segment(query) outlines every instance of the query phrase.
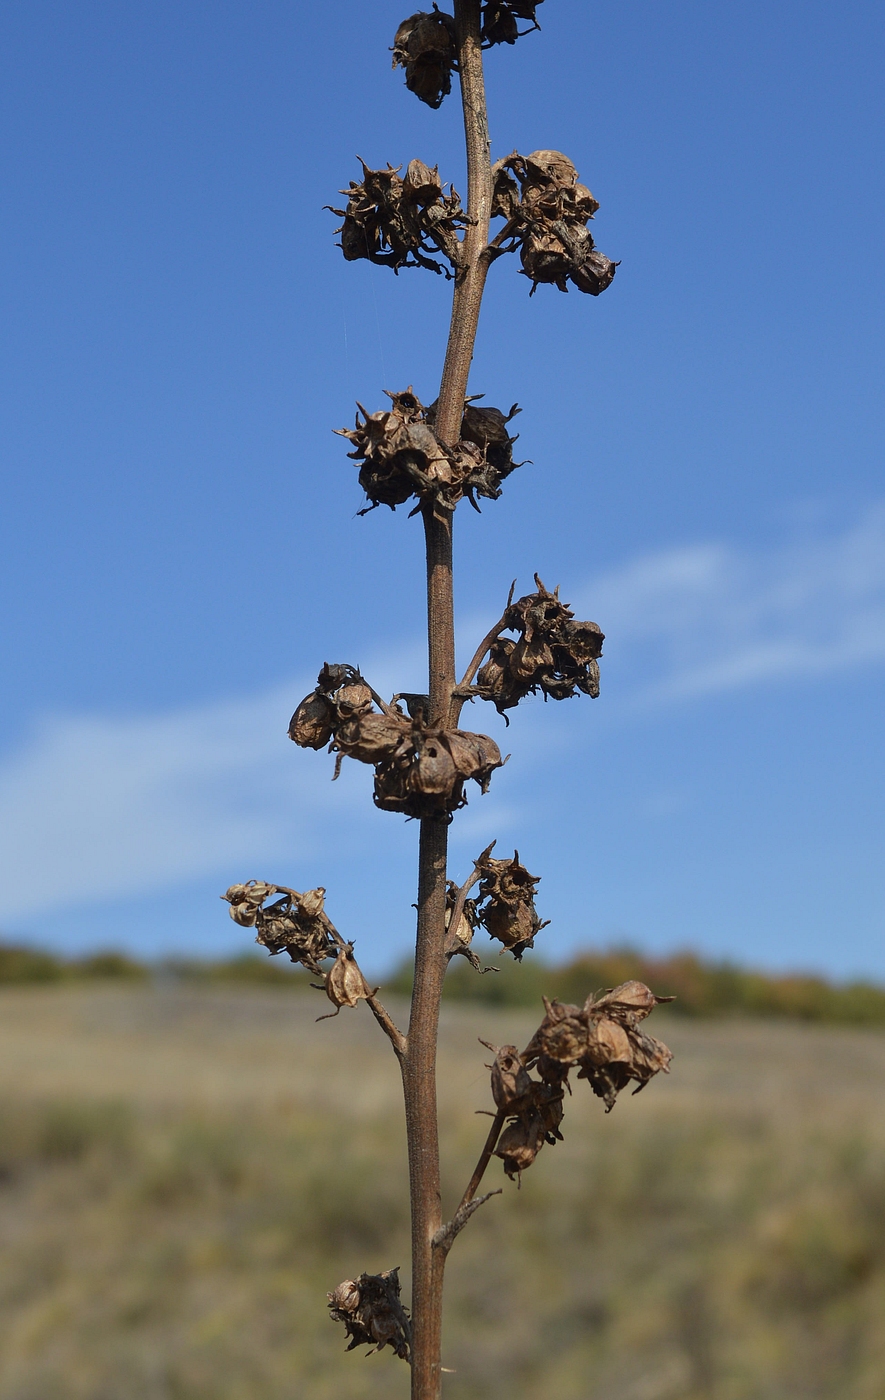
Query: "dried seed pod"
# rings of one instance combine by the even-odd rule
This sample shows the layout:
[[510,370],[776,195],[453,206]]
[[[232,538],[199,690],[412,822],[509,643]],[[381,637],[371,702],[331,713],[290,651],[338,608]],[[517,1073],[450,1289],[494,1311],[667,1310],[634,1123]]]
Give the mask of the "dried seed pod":
[[330,1016],[336,1016],[343,1006],[354,1008],[360,999],[365,999],[373,995],[373,991],[368,985],[353,956],[352,949],[348,948],[339,952],[334,965],[325,977],[324,988],[329,999],[337,1009]]
[[314,690],[300,703],[291,719],[288,732],[290,739],[300,746],[317,750],[326,746],[332,737],[335,718],[335,714],[327,698],[318,690]]
[[361,713],[337,726],[333,747],[342,754],[364,763],[377,764],[390,758],[407,738],[411,731],[410,721],[400,714],[385,715],[373,711]]
[[545,996],[544,1003],[547,1014],[524,1052],[524,1060],[529,1067],[543,1055],[549,1060],[568,1065],[576,1063],[587,1048],[588,1026],[581,1008],[554,1000],[550,1003]]
[[449,276],[453,275],[430,255],[441,251],[455,269],[461,266],[462,254],[458,232],[466,227],[468,220],[454,188],[445,196],[436,168],[432,170],[418,159],[408,165],[405,181],[399,176],[400,167],[373,170],[362,161],[363,175],[362,181],[351,181],[348,189],[341,192],[348,196],[346,207],[326,206],[344,220],[336,232],[341,234],[341,248],[346,260],[365,259],[397,271],[403,267],[421,267]]
[[348,1351],[364,1343],[377,1352],[389,1345],[396,1355],[407,1361],[410,1359],[411,1331],[408,1311],[401,1302],[398,1269],[393,1269],[379,1275],[362,1274],[356,1279],[345,1280],[332,1292],[327,1295],[332,1319],[343,1323],[349,1340]]
[[[266,947],[272,955],[286,951],[292,961],[299,962],[315,974],[324,975],[320,963],[338,953],[338,945],[323,907],[325,890],[321,887],[304,894],[260,881],[250,881],[243,885],[234,885],[221,897],[231,905],[230,916],[243,927],[256,927],[256,942]],[[280,898],[268,904],[278,894]]]
[[422,503],[428,501],[441,512],[452,512],[465,494],[476,507],[476,495],[496,499],[501,495],[501,482],[519,465],[512,461],[512,444],[517,440],[506,432],[506,425],[519,409],[515,404],[508,415],[494,408],[476,409],[467,404],[463,418],[462,438],[452,446],[441,443],[434,432],[436,403],[425,409],[411,387],[400,395],[387,392],[392,401],[392,409],[370,413],[359,404],[354,428],[335,430],[354,445],[349,457],[361,463],[359,480],[370,502],[369,510],[383,503],[393,508],[414,496]]
[[242,927],[253,927],[262,904],[266,898],[277,892],[277,887],[260,881],[251,880],[246,883],[232,885],[221,898],[231,905],[229,912],[232,919]]
[[534,905],[534,897],[540,877],[533,877],[521,863],[515,850],[513,860],[496,860],[487,855],[478,862],[476,868],[482,872],[477,903],[479,919],[491,937],[501,942],[519,961],[525,951],[533,946],[534,935],[547,925],[539,918]]
[[402,66],[405,70],[407,88],[433,109],[437,109],[446,95],[451,91],[451,75],[456,58],[454,19],[435,8],[433,13],[417,12],[400,23],[394,39],[392,68]]
[[496,167],[492,215],[507,218],[503,249],[519,248],[523,272],[532,282],[532,295],[539,283],[550,283],[567,292],[569,282],[583,292],[598,296],[612,282],[618,265],[597,250],[587,225],[600,206],[588,188],[579,181],[575,165],[560,151],[538,150],[525,157],[515,154]]
[[512,1179],[520,1178],[522,1171],[531,1165],[547,1139],[547,1135],[542,1118],[536,1109],[527,1109],[514,1120],[506,1125],[495,1149],[495,1154],[502,1159],[505,1173]]
[[636,980],[631,980],[602,993],[592,994],[586,1001],[584,1010],[589,1015],[602,1013],[634,1027],[649,1015],[656,1005],[669,1003],[676,999],[672,996],[657,996],[644,984]]
[[540,690],[547,698],[558,700],[572,697],[579,691],[596,699],[599,693],[599,671],[597,659],[601,654],[604,635],[596,623],[575,621],[572,610],[559,599],[558,589],[551,594],[536,575],[537,592],[521,598],[507,608],[504,615],[504,626],[520,634],[516,643],[502,637],[492,644],[487,661],[478,671],[474,691],[479,697],[492,701],[500,713],[514,706],[526,695]]
[[[515,44],[517,38],[540,28],[535,15],[536,6],[543,0],[485,0],[482,15],[482,37],[485,43],[490,46],[501,43]],[[517,26],[517,19],[525,19],[533,21],[530,29],[520,31]]]
[[491,1070],[491,1085],[494,1102],[499,1109],[515,1109],[532,1094],[533,1082],[521,1061],[516,1047],[511,1045],[496,1047],[485,1041],[481,1041],[496,1055]]

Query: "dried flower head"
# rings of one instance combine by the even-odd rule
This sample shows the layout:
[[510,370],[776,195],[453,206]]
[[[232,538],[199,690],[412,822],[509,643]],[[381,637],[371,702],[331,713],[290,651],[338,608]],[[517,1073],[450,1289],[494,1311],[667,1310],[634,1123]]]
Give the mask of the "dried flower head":
[[396,703],[373,709],[374,693],[351,665],[325,665],[319,675],[317,687],[297,707],[289,728],[289,736],[302,747],[318,748],[320,737],[330,739],[330,748],[337,753],[336,776],[344,756],[375,767],[375,803],[383,810],[400,812],[412,817],[447,815],[464,804],[463,784],[472,778],[486,793],[492,772],[503,764],[498,746],[490,737],[459,730],[440,730],[426,726],[424,697],[411,697],[413,714],[407,716]]
[[520,961],[523,953],[532,946],[534,937],[548,922],[540,919],[534,906],[534,897],[540,877],[533,877],[520,862],[516,850],[512,860],[496,860],[484,852],[475,867],[482,872],[477,903],[478,918],[490,936],[499,941]]
[[401,23],[394,38],[392,68],[402,66],[405,70],[407,88],[433,109],[437,109],[446,95],[451,91],[451,75],[456,59],[455,29],[453,17],[439,11],[435,4],[433,13],[416,12]]
[[466,779],[473,779],[486,793],[492,771],[503,763],[498,746],[487,736],[456,730],[427,729],[421,721],[412,721],[409,737],[400,744],[390,758],[376,766],[374,801],[380,809],[402,813],[416,818],[449,814],[465,804],[463,786]]
[[495,1059],[491,1067],[491,1085],[494,1102],[499,1109],[517,1110],[532,1097],[533,1081],[521,1061],[517,1047],[512,1045],[497,1047],[486,1041],[480,1041],[494,1052]]
[[348,196],[346,208],[326,206],[345,221],[337,230],[341,235],[341,247],[346,260],[366,259],[399,272],[399,268],[420,266],[438,273],[453,275],[430,255],[441,251],[453,268],[460,268],[462,257],[458,232],[469,222],[455,190],[445,195],[437,170],[416,159],[409,164],[405,179],[400,178],[400,166],[374,170],[361,161],[363,172],[362,181],[351,181],[348,189],[340,192]]
[[230,904],[230,916],[242,927],[256,927],[256,942],[268,948],[271,954],[287,953],[292,961],[300,963],[313,973],[324,976],[320,963],[339,952],[330,922],[324,912],[324,891],[322,887],[304,893],[253,880],[246,883],[231,886],[222,897]]
[[349,1340],[347,1351],[365,1343],[372,1350],[379,1351],[389,1345],[399,1358],[410,1360],[411,1330],[408,1311],[401,1302],[398,1269],[394,1268],[379,1275],[362,1274],[356,1279],[345,1280],[332,1292],[327,1295],[331,1318],[343,1323]]
[[[564,1087],[533,1080],[526,1074],[528,1085],[522,1097],[511,1105],[514,1115],[505,1126],[496,1146],[495,1155],[502,1158],[505,1173],[512,1178],[520,1178],[523,1170],[530,1166],[545,1143],[552,1144],[563,1139],[559,1129],[563,1117]],[[495,1089],[495,1071],[493,1067],[493,1094]],[[508,1104],[499,1104],[499,1108],[507,1108]]]
[[546,1016],[521,1057],[528,1067],[536,1066],[545,1081],[553,1085],[563,1073],[555,1068],[580,1066],[578,1077],[587,1079],[594,1093],[605,1101],[607,1112],[613,1107],[618,1093],[631,1081],[636,1083],[636,1093],[659,1071],[667,1072],[672,1057],[668,1047],[639,1030],[639,1024],[656,1005],[674,998],[656,996],[642,983],[630,981],[597,997],[589,996],[583,1008],[544,999]]
[[[543,0],[485,0],[482,13],[482,38],[488,46],[503,43],[514,44],[517,38],[540,28],[535,13],[537,6]],[[532,21],[530,29],[518,30],[517,19],[523,19]]]
[[496,500],[501,495],[501,482],[519,465],[512,461],[512,444],[517,440],[506,433],[506,425],[519,409],[515,404],[507,416],[495,408],[474,409],[469,403],[465,406],[461,439],[451,447],[440,442],[434,431],[436,403],[425,409],[411,387],[400,393],[387,392],[392,404],[391,409],[370,413],[359,403],[354,429],[335,430],[350,441],[355,449],[347,455],[360,463],[359,481],[371,504],[362,513],[384,504],[392,509],[415,496],[420,503],[430,502],[436,512],[450,513],[465,495],[478,510],[476,495]]
[[[532,282],[532,295],[539,283],[550,283],[567,292],[569,281],[581,291],[598,296],[613,280],[617,265],[597,250],[587,225],[600,207],[588,188],[579,181],[575,165],[561,152],[541,149],[525,157],[515,154],[496,165],[492,215],[508,220],[500,247],[507,249],[519,248],[523,272]],[[501,20],[505,28],[509,22],[506,18]]]
[[596,623],[576,621],[572,610],[559,599],[558,589],[550,593],[535,574],[537,591],[512,603],[504,613],[504,627],[519,634],[517,641],[499,637],[491,646],[485,663],[479,670],[472,693],[493,702],[500,713],[514,706],[528,694],[540,691],[548,698],[559,700],[569,698],[580,691],[596,699],[599,693],[598,658],[601,654],[604,635]]

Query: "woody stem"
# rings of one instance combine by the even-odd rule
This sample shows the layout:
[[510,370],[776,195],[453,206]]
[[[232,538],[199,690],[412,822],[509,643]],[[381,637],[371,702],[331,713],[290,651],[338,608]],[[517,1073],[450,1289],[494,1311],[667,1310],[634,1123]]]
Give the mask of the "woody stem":
[[[445,976],[447,817],[431,817],[420,821],[417,940],[410,1022],[402,1064],[409,1159],[412,1230],[412,1303],[413,1325],[411,1400],[439,1400],[441,1389],[441,1335],[444,1252],[433,1249],[433,1239],[441,1224],[440,1172],[436,1094],[436,1056],[440,999]],[[462,245],[463,265],[456,278],[451,322],[434,429],[443,443],[457,443],[488,263],[487,248],[491,195],[491,171],[480,37],[480,0],[455,0],[457,49],[467,152],[469,222]],[[434,514],[430,504],[423,511],[426,540],[430,725],[446,725],[455,678],[451,513]]]

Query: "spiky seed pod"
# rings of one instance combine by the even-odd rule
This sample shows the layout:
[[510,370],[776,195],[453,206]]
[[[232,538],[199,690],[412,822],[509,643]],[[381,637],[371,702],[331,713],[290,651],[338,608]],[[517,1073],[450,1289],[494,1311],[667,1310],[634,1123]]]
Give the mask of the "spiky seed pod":
[[613,1107],[619,1092],[630,1082],[636,1083],[636,1093],[658,1072],[667,1072],[672,1056],[667,1046],[638,1029],[639,1024],[657,1004],[674,1000],[670,997],[657,997],[642,983],[630,981],[597,997],[589,997],[583,1008],[544,999],[546,1015],[520,1059],[528,1067],[537,1066],[543,1080],[553,1087],[566,1078],[555,1066],[580,1066],[578,1077],[587,1079],[594,1093],[604,1101],[608,1112]]
[[492,644],[487,660],[478,672],[473,693],[493,702],[501,714],[528,694],[540,691],[549,699],[560,700],[572,697],[579,691],[595,699],[599,693],[599,671],[597,658],[601,655],[604,635],[596,623],[575,621],[572,610],[559,599],[558,590],[550,594],[536,574],[537,592],[520,598],[505,611],[504,626],[520,634],[516,643],[502,637]]
[[[482,37],[485,43],[490,46],[501,43],[515,44],[517,38],[540,28],[535,13],[537,6],[543,0],[485,0],[482,15]],[[517,26],[517,19],[532,20],[531,29],[520,31]]]
[[617,265],[597,250],[587,225],[600,206],[589,189],[579,182],[576,166],[561,152],[541,149],[527,156],[513,155],[496,167],[492,215],[508,219],[504,248],[519,248],[523,272],[532,282],[532,295],[540,283],[550,283],[567,292],[569,282],[583,292],[598,296],[613,280]]
[[362,181],[351,181],[348,189],[340,192],[348,196],[346,208],[326,206],[345,221],[336,231],[341,234],[341,248],[346,260],[365,259],[397,271],[401,268],[419,266],[438,273],[452,274],[430,255],[441,251],[455,269],[461,266],[462,258],[458,234],[469,222],[454,188],[446,196],[436,168],[431,169],[418,159],[408,165],[405,180],[400,177],[401,166],[375,170],[363,163]]
[[378,1352],[388,1345],[400,1358],[410,1360],[411,1329],[408,1311],[401,1302],[398,1269],[393,1269],[379,1275],[362,1274],[356,1279],[345,1280],[327,1295],[331,1318],[344,1324],[349,1341],[347,1351],[364,1344]]
[[[338,953],[338,947],[324,911],[324,891],[321,887],[303,894],[263,882],[250,881],[245,884],[232,885],[222,897],[231,905],[230,916],[243,927],[256,927],[256,942],[267,948],[272,955],[286,951],[292,961],[300,963],[313,973],[324,976],[320,963]],[[280,898],[268,904],[278,894]]]
[[501,495],[501,483],[517,466],[512,459],[512,444],[517,440],[508,436],[506,425],[519,409],[515,404],[507,415],[495,408],[474,409],[466,405],[461,439],[452,446],[441,443],[434,431],[436,403],[425,409],[410,386],[406,391],[397,394],[387,391],[392,408],[370,414],[360,403],[354,428],[335,430],[352,444],[354,450],[347,455],[360,464],[359,482],[370,501],[367,511],[383,504],[393,509],[414,496],[422,503],[432,502],[435,512],[446,514],[454,510],[465,494],[476,507],[476,495],[496,500]]
[[491,937],[498,940],[520,961],[524,952],[533,946],[533,938],[545,925],[538,915],[534,905],[534,897],[540,877],[533,877],[519,861],[517,851],[512,860],[496,860],[487,855],[480,859],[476,868],[482,871],[477,904],[479,919]]
[[402,66],[405,70],[407,88],[433,109],[437,109],[446,95],[451,91],[451,76],[456,57],[454,18],[441,12],[434,6],[434,13],[416,12],[399,25],[394,38],[392,68]]
[[373,991],[368,985],[354,957],[350,948],[340,950],[332,968],[325,976],[323,986],[329,999],[337,1009],[330,1016],[336,1016],[342,1007],[354,1008],[360,999],[365,999],[373,995]]
[[491,773],[503,763],[498,746],[487,736],[457,731],[427,730],[420,721],[413,721],[410,738],[401,744],[389,760],[376,766],[374,801],[380,809],[417,817],[448,815],[464,804],[463,783],[470,778],[476,781],[483,792],[487,791]]

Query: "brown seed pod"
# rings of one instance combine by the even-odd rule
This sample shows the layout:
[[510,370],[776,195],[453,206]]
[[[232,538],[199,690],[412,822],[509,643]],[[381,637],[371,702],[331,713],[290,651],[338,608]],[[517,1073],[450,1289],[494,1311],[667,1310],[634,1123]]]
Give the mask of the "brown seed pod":
[[[231,905],[230,916],[243,927],[256,927],[256,942],[266,947],[272,955],[286,951],[293,962],[299,962],[315,974],[324,975],[320,963],[338,953],[338,946],[323,908],[325,892],[321,887],[303,894],[264,882],[250,881],[245,884],[232,885],[222,897]],[[277,894],[279,898],[269,903]]]
[[612,282],[618,265],[599,252],[587,225],[600,206],[588,188],[579,182],[576,167],[562,152],[541,149],[525,157],[515,154],[496,166],[492,216],[508,220],[501,246],[505,252],[519,247],[523,273],[532,281],[532,295],[539,284],[548,282],[567,292],[569,282],[583,292],[598,296]]
[[446,95],[451,91],[451,75],[456,59],[454,19],[435,8],[433,13],[417,12],[400,23],[394,39],[392,68],[402,66],[405,70],[407,88],[433,109],[437,109]]
[[360,999],[365,999],[373,995],[373,991],[368,985],[353,955],[351,948],[340,950],[334,965],[325,977],[323,986],[329,999],[336,1008],[334,1012],[318,1019],[323,1020],[338,1015],[342,1007],[354,1008]]
[[372,1350],[379,1351],[389,1345],[396,1355],[407,1361],[410,1359],[411,1329],[408,1311],[401,1302],[398,1269],[393,1269],[379,1275],[362,1274],[356,1279],[345,1280],[327,1295],[331,1318],[343,1323],[349,1340],[347,1351],[365,1343]]
[[425,409],[410,386],[401,394],[387,392],[393,404],[389,410],[370,413],[359,404],[354,428],[335,430],[351,442],[354,450],[347,455],[360,464],[359,482],[369,499],[368,511],[383,503],[393,509],[414,496],[420,503],[431,502],[435,511],[452,512],[465,495],[477,509],[476,496],[497,499],[501,493],[501,482],[519,465],[512,461],[512,444],[517,440],[506,432],[506,425],[519,409],[515,404],[508,415],[495,408],[474,409],[468,403],[462,420],[462,438],[452,446],[441,443],[434,433],[436,403]]
[[505,1126],[495,1149],[495,1155],[502,1157],[505,1174],[512,1179],[520,1178],[522,1171],[532,1164],[546,1140],[546,1130],[540,1114],[534,1109],[529,1109]]
[[599,695],[599,671],[597,659],[601,654],[604,635],[596,623],[575,621],[572,610],[559,599],[558,589],[550,594],[536,574],[537,592],[520,598],[505,610],[503,626],[520,634],[517,641],[499,637],[491,646],[488,658],[478,673],[472,693],[493,702],[500,714],[514,706],[526,695],[540,690],[548,699],[563,700],[581,692],[595,698]]
[[336,232],[340,233],[342,251],[346,260],[367,259],[375,264],[391,267],[395,272],[404,267],[421,267],[449,276],[453,274],[431,256],[441,251],[455,270],[462,265],[462,252],[458,232],[466,227],[468,221],[455,189],[445,194],[436,168],[431,169],[418,159],[409,163],[405,179],[401,179],[398,166],[375,170],[362,163],[363,179],[351,183],[342,193],[348,196],[346,208],[326,207],[344,220]]
[[515,1110],[532,1096],[533,1082],[521,1061],[516,1047],[511,1045],[496,1047],[486,1041],[482,1041],[495,1055],[494,1063],[490,1066],[492,1095],[497,1108]]
[[[543,0],[485,0],[482,13],[482,38],[486,45],[490,46],[501,43],[514,44],[518,38],[540,28],[535,15],[536,6]],[[517,19],[527,19],[532,21],[531,29],[518,30]]]
[[534,905],[534,897],[539,878],[532,876],[520,862],[516,850],[512,860],[497,860],[486,854],[477,862],[476,869],[482,872],[477,903],[478,917],[490,936],[499,941],[519,961],[526,950],[532,947],[534,937],[546,924],[539,918]]
[[318,689],[308,695],[299,705],[291,719],[288,732],[290,739],[300,746],[317,750],[326,746],[332,737],[335,719],[335,714],[327,698]]

